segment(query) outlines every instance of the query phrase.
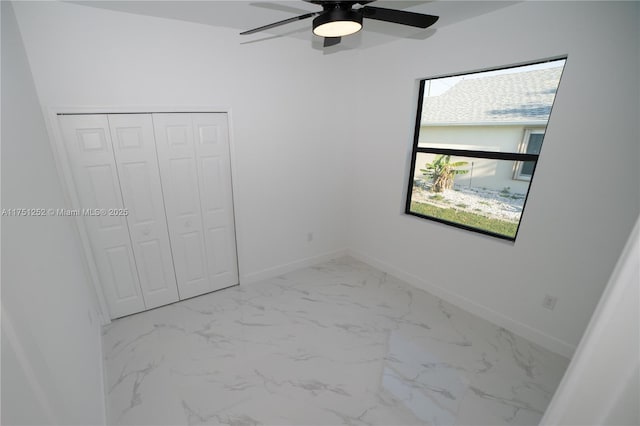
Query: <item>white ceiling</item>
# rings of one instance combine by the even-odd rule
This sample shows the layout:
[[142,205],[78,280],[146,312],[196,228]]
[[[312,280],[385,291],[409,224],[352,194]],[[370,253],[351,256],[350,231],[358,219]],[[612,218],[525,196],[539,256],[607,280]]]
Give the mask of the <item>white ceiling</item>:
[[[240,32],[306,13],[321,10],[319,6],[301,0],[279,1],[174,1],[99,1],[72,1],[72,3],[110,10],[192,22],[211,26],[231,28]],[[401,9],[440,16],[439,21],[429,29],[424,30],[383,22],[365,19],[364,30],[355,35],[344,38],[340,45],[327,49],[338,50],[358,48],[362,49],[380,45],[401,38],[425,39],[439,29],[517,3],[512,1],[420,1],[378,0],[372,6]],[[322,41],[311,33],[311,18],[262,32],[241,37],[238,43],[277,43],[277,38],[286,37],[309,40],[315,49],[322,49]]]

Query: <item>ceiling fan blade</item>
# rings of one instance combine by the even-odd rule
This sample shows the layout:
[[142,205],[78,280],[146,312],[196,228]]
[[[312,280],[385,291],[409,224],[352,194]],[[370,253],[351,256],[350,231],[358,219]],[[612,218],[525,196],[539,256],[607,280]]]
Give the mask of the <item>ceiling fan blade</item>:
[[434,24],[439,18],[438,16],[429,15],[401,10],[390,9],[368,6],[363,6],[362,11],[364,17],[371,19],[395,23],[420,28],[426,28]]
[[336,45],[340,43],[341,41],[341,37],[325,37],[323,47],[328,47]]
[[270,24],[249,30],[240,33],[240,35],[244,35],[251,34],[269,29],[290,23],[309,18],[317,15],[321,12],[311,12],[305,14],[287,19]]

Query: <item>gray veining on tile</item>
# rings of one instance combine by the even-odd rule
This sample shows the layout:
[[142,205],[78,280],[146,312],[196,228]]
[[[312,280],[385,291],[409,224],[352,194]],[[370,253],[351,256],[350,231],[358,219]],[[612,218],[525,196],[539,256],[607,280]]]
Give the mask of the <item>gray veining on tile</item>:
[[236,425],[532,425],[538,423],[568,364],[568,360],[356,260],[344,258],[254,284],[227,289],[115,321],[103,331],[110,423],[125,425],[194,425],[209,424]]

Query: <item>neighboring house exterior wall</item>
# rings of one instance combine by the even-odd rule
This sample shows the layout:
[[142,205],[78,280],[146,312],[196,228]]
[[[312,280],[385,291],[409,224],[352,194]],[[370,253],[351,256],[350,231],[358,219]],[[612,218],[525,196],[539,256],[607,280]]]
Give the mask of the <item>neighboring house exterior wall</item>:
[[[539,154],[545,129],[548,121],[565,61],[560,59],[544,64],[532,64],[517,70],[507,70],[503,72],[463,76],[429,80],[425,89],[420,124],[419,146],[468,150]],[[469,158],[468,162],[473,164],[473,171],[463,175],[457,175],[453,183],[458,184],[501,191],[507,187],[511,193],[527,194],[534,164],[493,159]],[[435,156],[427,154],[418,154],[414,177],[423,178],[421,168]]]
[[[526,129],[544,130],[544,126],[532,124],[528,125],[440,125],[422,126],[419,138],[419,146],[423,146],[456,149],[508,152],[519,152]],[[526,194],[530,181],[514,179],[514,162],[476,158],[468,161],[473,161],[473,171],[463,175],[455,176],[455,185],[471,185],[500,191],[508,187],[512,193]],[[419,169],[425,168],[425,158],[418,155],[415,167],[415,179],[426,178]],[[470,164],[466,168],[472,169]]]

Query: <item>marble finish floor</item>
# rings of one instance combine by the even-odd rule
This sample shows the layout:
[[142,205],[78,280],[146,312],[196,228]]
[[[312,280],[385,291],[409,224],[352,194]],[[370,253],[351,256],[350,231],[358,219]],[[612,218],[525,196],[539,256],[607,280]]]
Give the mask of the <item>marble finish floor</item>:
[[238,286],[114,321],[103,330],[109,424],[128,425],[188,425],[211,424],[240,425],[537,425],[567,366],[568,360],[365,264],[347,257],[250,285]]

